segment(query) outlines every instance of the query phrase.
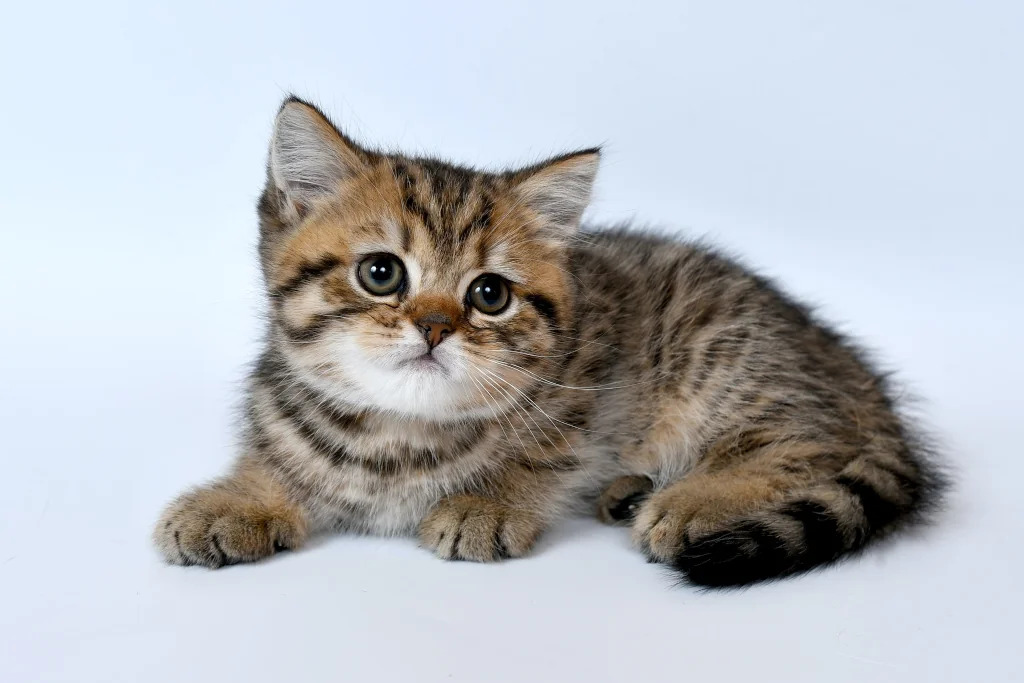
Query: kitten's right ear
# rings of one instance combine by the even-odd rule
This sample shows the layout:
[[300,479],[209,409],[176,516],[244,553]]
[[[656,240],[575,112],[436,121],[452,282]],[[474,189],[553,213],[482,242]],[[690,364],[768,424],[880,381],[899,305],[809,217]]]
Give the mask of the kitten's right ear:
[[302,217],[314,202],[337,192],[341,181],[360,173],[365,166],[365,153],[345,137],[317,107],[291,96],[282,105],[276,118],[270,147],[269,168],[274,183],[287,199],[287,206],[282,208],[295,217]]

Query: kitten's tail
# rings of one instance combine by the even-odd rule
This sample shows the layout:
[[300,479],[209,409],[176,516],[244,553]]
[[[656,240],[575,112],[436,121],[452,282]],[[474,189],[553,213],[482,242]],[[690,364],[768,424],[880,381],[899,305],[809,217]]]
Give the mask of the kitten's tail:
[[946,486],[946,478],[927,463],[897,468],[881,466],[867,458],[859,458],[848,465],[830,482],[794,495],[774,507],[736,520],[725,528],[688,544],[672,565],[684,574],[689,583],[711,587],[739,586],[786,576],[829,564],[861,548],[871,540],[917,519],[935,506]]

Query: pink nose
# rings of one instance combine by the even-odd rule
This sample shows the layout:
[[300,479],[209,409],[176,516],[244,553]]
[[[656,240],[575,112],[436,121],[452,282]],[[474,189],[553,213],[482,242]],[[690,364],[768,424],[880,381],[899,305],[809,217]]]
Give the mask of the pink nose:
[[431,350],[435,347],[454,331],[450,317],[446,315],[438,313],[433,313],[424,316],[418,319],[414,323],[423,334]]

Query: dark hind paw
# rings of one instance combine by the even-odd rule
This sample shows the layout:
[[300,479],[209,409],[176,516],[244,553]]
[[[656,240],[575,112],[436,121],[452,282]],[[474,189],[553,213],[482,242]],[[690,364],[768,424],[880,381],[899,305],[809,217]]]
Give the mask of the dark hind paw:
[[653,482],[649,477],[642,475],[629,475],[613,481],[598,499],[598,516],[601,521],[608,524],[618,524],[631,521],[636,515],[642,504],[653,490]]

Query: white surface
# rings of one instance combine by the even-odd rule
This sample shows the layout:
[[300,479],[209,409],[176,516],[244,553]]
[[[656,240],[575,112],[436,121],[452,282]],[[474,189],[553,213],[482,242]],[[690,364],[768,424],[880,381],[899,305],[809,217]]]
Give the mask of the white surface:
[[[4,483],[0,503],[0,681],[507,681],[782,680],[793,681],[1022,680],[1019,652],[1022,554],[1021,343],[1024,153],[1024,2],[846,2],[582,3],[565,7],[515,1],[503,4],[299,3],[208,8],[206,4],[8,3],[0,29],[2,149],[0,156],[0,453]],[[259,331],[254,208],[272,116],[287,88],[318,99],[350,132],[367,141],[492,165],[531,160],[569,147],[608,143],[593,216],[669,223],[732,247],[868,341],[928,403],[926,411],[962,472],[959,492],[939,527],[825,573],[741,592],[704,594],[678,587],[629,548],[626,533],[580,519],[552,531],[533,558],[495,566],[441,563],[410,541],[337,537],[263,564],[216,571],[164,567],[149,545],[149,530],[161,506],[182,488],[223,470],[232,456],[232,404]]]

